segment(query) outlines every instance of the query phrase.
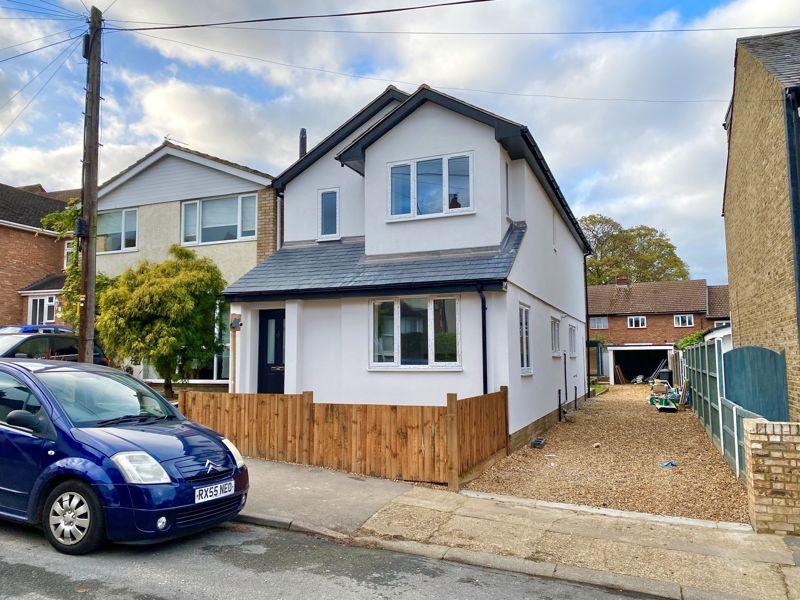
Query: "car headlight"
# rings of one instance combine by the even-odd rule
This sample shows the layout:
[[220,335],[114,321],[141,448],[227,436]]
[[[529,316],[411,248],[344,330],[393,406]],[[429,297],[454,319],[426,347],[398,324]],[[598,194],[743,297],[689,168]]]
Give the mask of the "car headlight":
[[111,457],[111,459],[119,469],[123,475],[127,483],[134,484],[157,484],[170,483],[171,479],[161,465],[152,456],[145,452],[141,451],[133,451],[131,452],[120,452]]
[[237,448],[231,441],[226,438],[222,438],[222,441],[229,450],[233,456],[235,460],[237,468],[242,468],[245,464],[243,456]]

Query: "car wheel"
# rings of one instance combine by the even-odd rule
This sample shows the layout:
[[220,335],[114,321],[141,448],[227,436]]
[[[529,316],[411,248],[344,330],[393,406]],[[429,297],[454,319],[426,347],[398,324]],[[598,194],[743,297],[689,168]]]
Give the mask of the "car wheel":
[[60,552],[73,555],[86,554],[98,548],[105,540],[105,517],[104,512],[96,495],[90,486],[80,481],[67,481],[56,486],[46,498],[42,516],[42,523],[45,535],[52,546]]

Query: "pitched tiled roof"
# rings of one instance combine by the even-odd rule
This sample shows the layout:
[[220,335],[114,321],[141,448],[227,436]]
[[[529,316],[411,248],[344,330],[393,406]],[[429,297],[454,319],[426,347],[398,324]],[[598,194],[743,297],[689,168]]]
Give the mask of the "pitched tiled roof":
[[23,292],[46,290],[60,290],[64,287],[65,277],[64,273],[58,273],[49,275],[32,283],[18,291]]
[[729,290],[727,285],[717,285],[715,286],[708,286],[708,312],[707,316],[710,318],[726,319],[730,317]]
[[745,48],[757,59],[786,87],[800,85],[800,29],[784,32],[760,36],[755,36],[738,39],[738,43]]
[[341,295],[361,291],[395,287],[412,288],[416,287],[501,282],[508,276],[526,230],[524,222],[511,226],[500,247],[447,252],[430,252],[398,257],[366,257],[364,241],[325,242],[308,245],[283,247],[224,290],[224,294],[231,299],[253,297],[291,297],[304,294],[325,292]]
[[63,202],[66,202],[72,198],[80,198],[81,194],[81,188],[74,188],[72,189],[58,190],[46,192],[44,193],[48,196],[54,198]]
[[30,192],[8,185],[0,184],[0,221],[5,221],[36,228],[41,228],[41,218],[53,212],[64,210],[64,203],[58,200]]
[[629,285],[618,285],[614,284],[589,286],[588,291],[589,315],[607,315],[705,313],[707,308],[706,279],[654,282],[640,282]]

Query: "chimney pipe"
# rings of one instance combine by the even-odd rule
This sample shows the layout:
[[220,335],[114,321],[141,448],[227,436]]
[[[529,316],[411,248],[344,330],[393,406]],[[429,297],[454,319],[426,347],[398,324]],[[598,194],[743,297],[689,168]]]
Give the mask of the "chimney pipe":
[[628,276],[624,275],[621,275],[616,277],[616,286],[619,287],[630,287],[631,283],[631,282]]
[[307,134],[305,128],[301,128],[299,136],[299,159],[305,156],[307,152]]

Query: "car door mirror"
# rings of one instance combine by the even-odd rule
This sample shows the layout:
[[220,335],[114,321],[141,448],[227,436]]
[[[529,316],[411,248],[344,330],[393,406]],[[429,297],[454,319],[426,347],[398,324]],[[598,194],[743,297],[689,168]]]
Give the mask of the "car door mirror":
[[6,416],[6,423],[9,425],[26,429],[36,432],[40,429],[40,421],[37,416],[26,410],[13,410]]

